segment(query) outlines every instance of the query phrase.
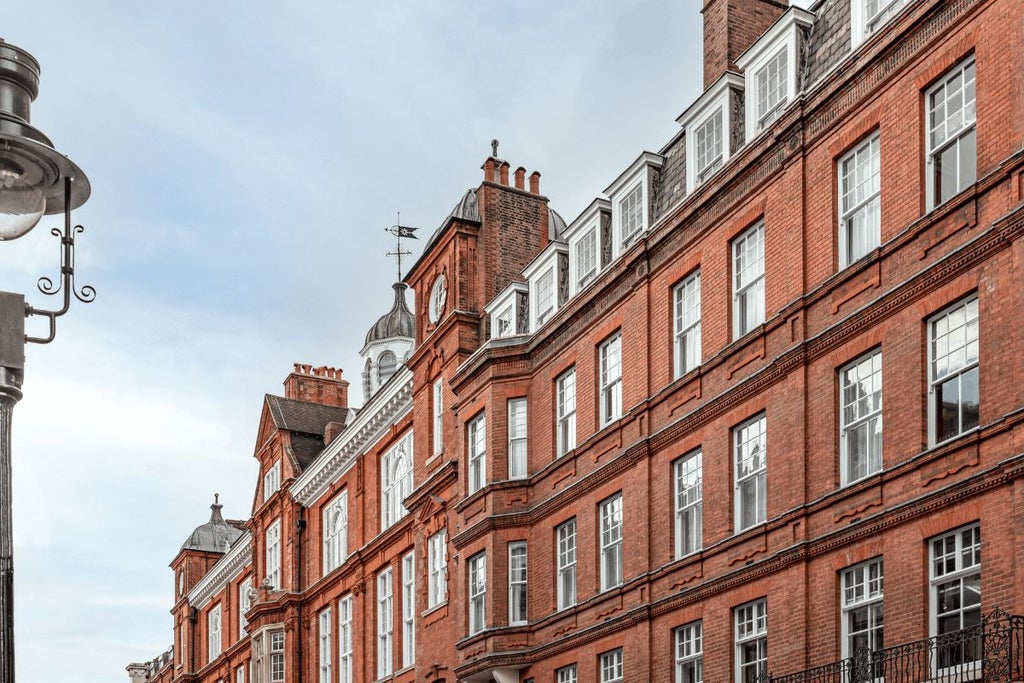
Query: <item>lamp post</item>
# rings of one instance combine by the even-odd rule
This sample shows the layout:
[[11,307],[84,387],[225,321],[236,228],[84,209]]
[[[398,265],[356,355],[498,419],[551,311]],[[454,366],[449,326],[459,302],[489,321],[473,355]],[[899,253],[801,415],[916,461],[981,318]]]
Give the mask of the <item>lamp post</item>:
[[[86,304],[95,298],[94,288],[87,286],[77,290],[74,280],[74,238],[84,228],[71,225],[71,212],[89,198],[90,186],[87,177],[73,162],[56,151],[48,138],[30,124],[30,107],[38,92],[40,65],[30,54],[0,39],[0,241],[15,239],[27,233],[46,215],[64,214],[63,229],[53,228],[51,232],[61,243],[61,269],[56,281],[47,277],[40,278],[37,288],[45,295],[62,295],[62,305],[54,310],[39,309],[27,304],[22,294],[0,292],[0,683],[13,683],[15,679],[14,660],[13,552],[11,481],[11,423],[13,408],[22,396],[25,342],[48,343],[55,337],[56,319],[68,311],[72,297]],[[49,327],[47,336],[35,337],[25,335],[25,318],[35,315],[48,318]]]

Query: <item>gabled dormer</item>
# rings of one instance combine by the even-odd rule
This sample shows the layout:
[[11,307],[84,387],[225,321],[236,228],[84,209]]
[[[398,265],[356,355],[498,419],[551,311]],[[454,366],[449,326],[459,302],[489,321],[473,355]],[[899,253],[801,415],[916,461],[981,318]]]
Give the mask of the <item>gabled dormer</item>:
[[611,259],[616,258],[650,227],[652,220],[651,200],[654,183],[664,163],[664,157],[651,152],[644,152],[604,191],[610,200],[612,220],[612,244]]
[[813,22],[814,14],[797,7],[792,7],[736,60],[737,66],[744,71],[745,123],[745,139],[749,142],[774,121],[795,101],[799,88],[799,58],[807,30]]
[[744,78],[738,74],[730,71],[725,73],[676,119],[685,130],[686,152],[686,186],[689,194],[721,169],[742,144]]
[[490,339],[504,338],[529,333],[529,288],[527,284],[522,282],[513,282],[484,308],[490,319]]
[[569,264],[569,297],[574,296],[594,280],[611,259],[612,247],[611,221],[612,207],[610,200],[597,198],[587,208],[567,229],[565,235],[568,244]]
[[529,328],[531,333],[535,332],[549,320],[565,302],[568,296],[567,282],[568,264],[568,252],[566,243],[559,241],[550,243],[526,268],[523,273],[528,282],[529,294]]

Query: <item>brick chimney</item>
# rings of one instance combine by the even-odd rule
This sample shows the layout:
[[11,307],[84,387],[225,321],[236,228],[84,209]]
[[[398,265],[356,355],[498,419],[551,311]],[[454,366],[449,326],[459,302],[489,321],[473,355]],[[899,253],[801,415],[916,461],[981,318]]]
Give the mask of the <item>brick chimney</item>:
[[315,367],[305,364],[295,364],[293,372],[284,380],[285,398],[317,403],[323,405],[344,408],[348,408],[347,393],[349,382],[342,378],[342,370],[325,366]]
[[704,88],[706,89],[728,70],[738,71],[734,61],[746,50],[788,9],[788,2],[784,0],[704,0],[703,17]]

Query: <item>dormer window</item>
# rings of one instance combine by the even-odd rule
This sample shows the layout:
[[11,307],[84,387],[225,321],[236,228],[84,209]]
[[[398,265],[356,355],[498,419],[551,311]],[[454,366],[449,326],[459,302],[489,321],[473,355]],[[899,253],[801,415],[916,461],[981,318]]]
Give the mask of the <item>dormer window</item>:
[[[649,152],[645,152],[604,191],[611,198],[612,218],[612,259],[628,249],[645,230],[651,226],[650,203],[652,178],[663,164],[663,157]],[[599,230],[596,232],[595,247],[601,243]],[[593,204],[584,215],[590,220],[590,212],[594,210]]]
[[585,233],[575,245],[576,273],[575,283],[577,289],[581,289],[595,277],[598,271],[597,246],[598,237],[596,224]]
[[695,128],[695,141],[697,153],[696,170],[696,183],[700,184],[722,167],[724,159],[724,149],[722,131],[724,114],[722,108],[718,108],[708,117]]
[[568,264],[567,246],[564,242],[553,241],[524,269],[524,274],[528,281],[530,332],[535,332],[551,318],[565,300],[567,295],[564,286],[566,280]]
[[851,0],[851,47],[855,48],[879,29],[908,4],[910,0]]
[[788,50],[784,47],[779,50],[755,73],[757,104],[757,129],[762,129],[775,120],[782,112],[789,100],[789,83],[787,63],[788,59]]
[[622,231],[622,245],[623,249],[629,246],[637,234],[644,229],[643,194],[643,184],[638,182],[634,188],[619,202],[619,208]]
[[512,283],[489,304],[485,307],[485,311],[490,317],[491,328],[489,336],[493,339],[509,337],[525,332],[526,328],[527,302],[528,287],[523,283]]
[[264,500],[269,499],[272,494],[279,490],[280,486],[281,465],[280,461],[276,461],[265,473],[263,482],[264,488]]
[[742,121],[737,121],[731,104],[743,94],[743,79],[735,73],[727,72],[676,120],[685,128],[686,144],[686,175],[687,191],[691,192],[721,169],[734,151],[732,143],[734,127],[742,126]]
[[500,338],[514,335],[514,324],[515,318],[513,305],[510,303],[495,316],[495,336]]
[[540,275],[537,281],[537,286],[534,300],[536,311],[536,322],[538,326],[543,324],[555,309],[554,282],[554,274],[553,269],[549,269]]
[[[611,209],[610,201],[597,198],[565,231],[565,237],[568,242],[569,268],[569,295],[573,296],[597,278],[602,268],[607,264],[603,262],[604,247],[611,247],[607,242],[610,237],[608,228]],[[635,191],[628,194],[624,202],[630,197],[636,197],[636,205],[637,219],[642,221],[642,183],[638,183]]]
[[[781,116],[789,104],[795,100],[798,89],[798,55],[805,31],[813,23],[814,14],[797,7],[792,7],[781,17],[747,50],[736,61],[737,66],[745,72],[745,136],[748,143]],[[852,0],[859,3],[867,0]]]

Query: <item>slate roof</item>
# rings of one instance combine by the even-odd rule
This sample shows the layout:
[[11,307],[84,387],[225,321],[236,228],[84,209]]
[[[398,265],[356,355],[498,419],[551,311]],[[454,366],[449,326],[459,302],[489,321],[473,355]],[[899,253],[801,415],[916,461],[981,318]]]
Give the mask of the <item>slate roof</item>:
[[351,410],[267,394],[265,398],[274,424],[277,428],[295,433],[319,436],[322,440],[327,423],[338,422],[348,424]]

